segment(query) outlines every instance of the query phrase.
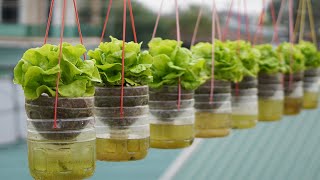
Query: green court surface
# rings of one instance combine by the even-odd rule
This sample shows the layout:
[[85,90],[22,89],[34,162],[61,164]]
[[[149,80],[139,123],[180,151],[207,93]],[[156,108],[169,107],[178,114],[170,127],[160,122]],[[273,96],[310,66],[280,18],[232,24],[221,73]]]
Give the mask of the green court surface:
[[[176,180],[209,180],[213,179],[222,180],[308,180],[316,180],[320,179],[320,115],[319,109],[312,111],[305,111],[298,116],[284,118],[281,122],[267,123],[259,123],[256,128],[249,130],[234,131],[230,137],[218,139],[202,140],[195,150],[187,158],[180,168],[176,169],[176,173],[171,174],[166,173],[169,166],[178,163],[174,160],[185,151],[179,150],[157,150],[151,149],[149,155],[145,160],[133,162],[123,163],[98,162],[96,172],[92,179],[100,180],[104,179],[127,180],[155,180],[161,177],[166,180],[170,178]],[[16,180],[27,179],[31,179],[28,172],[27,161],[27,149],[24,141],[18,144],[0,148],[0,179],[11,179]]]

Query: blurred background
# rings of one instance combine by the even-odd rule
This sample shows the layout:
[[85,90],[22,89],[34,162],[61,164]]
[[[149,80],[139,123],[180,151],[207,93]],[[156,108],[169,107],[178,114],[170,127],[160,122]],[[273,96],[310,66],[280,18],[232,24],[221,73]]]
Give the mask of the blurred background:
[[[97,172],[92,179],[160,179],[280,179],[320,179],[320,154],[316,149],[320,149],[318,128],[320,128],[320,124],[317,118],[320,114],[319,110],[301,114],[295,118],[289,117],[278,123],[259,124],[257,128],[240,132],[235,131],[229,138],[209,140],[197,140],[194,146],[185,150],[152,150],[146,160],[127,163],[98,163]],[[24,111],[24,102],[22,89],[12,83],[12,70],[26,49],[42,45],[49,10],[50,0],[0,0],[0,123],[0,179],[31,179],[28,174],[26,139],[26,119]],[[189,47],[200,7],[202,7],[204,12],[199,28],[197,41],[211,41],[211,0],[179,0],[181,33],[184,46]],[[84,43],[89,50],[98,45],[109,0],[78,0],[77,3],[82,31],[85,38]],[[133,9],[138,40],[144,42],[143,47],[146,48],[148,42],[151,38],[161,0],[132,0]],[[176,39],[174,4],[174,0],[165,0],[157,33],[158,37]],[[106,38],[111,35],[121,39],[122,33],[122,0],[114,0],[107,28]],[[65,41],[79,43],[78,33],[72,0],[67,0],[65,35]],[[48,43],[57,43],[60,32],[62,4],[62,0],[56,0],[54,8]],[[252,35],[256,32],[260,13],[262,9],[262,0],[247,0],[248,7],[249,30]],[[272,20],[270,10],[270,0],[267,0],[267,9],[263,29],[264,42],[270,42],[273,35]],[[236,2],[232,11],[227,39],[236,39],[238,26],[237,17],[239,9]],[[222,28],[224,28],[231,0],[215,0]],[[288,41],[288,10],[286,6],[279,29],[280,41]],[[320,0],[312,0],[317,37],[320,38]],[[245,15],[241,7],[241,38],[246,40]],[[306,18],[305,40],[310,40],[312,35]],[[130,22],[128,21],[127,40],[133,40]],[[273,0],[277,17],[280,6],[280,0]],[[298,3],[294,0],[294,16],[297,16]]]

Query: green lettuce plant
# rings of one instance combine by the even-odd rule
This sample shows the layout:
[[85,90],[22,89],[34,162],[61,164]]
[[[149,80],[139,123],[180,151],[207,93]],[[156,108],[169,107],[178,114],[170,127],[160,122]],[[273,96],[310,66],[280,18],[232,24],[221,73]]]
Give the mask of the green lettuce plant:
[[178,42],[174,40],[164,40],[160,38],[155,38],[150,41],[148,45],[150,54],[154,57],[154,62],[152,68],[151,68],[154,79],[149,85],[152,88],[160,88],[164,85],[178,85],[180,77],[181,82],[181,86],[185,89],[190,90],[196,89],[208,79],[205,69],[206,62],[204,58],[194,59],[190,50],[182,47],[182,42]]
[[[122,68],[122,57],[123,41],[112,37],[111,38],[111,42],[100,43],[99,47],[94,50],[89,50],[88,54],[90,58],[95,59],[96,65],[98,69],[104,86],[121,86],[122,74],[121,75]],[[153,79],[151,68],[153,62],[153,58],[148,51],[141,51],[141,43],[127,42],[129,43],[125,43],[125,67],[124,71],[125,81],[125,85],[130,86],[136,86],[145,85],[152,81]]]
[[[236,82],[240,82],[243,78],[243,72],[244,68],[241,62],[237,56],[235,51],[224,45],[224,43],[218,40],[215,40],[215,49],[214,53],[215,57],[214,64],[214,79],[218,80],[222,80]],[[191,50],[194,58],[204,58],[206,61],[206,67],[205,69],[207,76],[211,78],[212,74],[212,44],[210,43],[199,43],[192,47],[191,46]]]
[[259,50],[253,47],[252,47],[250,43],[242,40],[237,40],[239,41],[229,41],[225,42],[225,46],[226,46],[233,50],[237,52],[237,55],[244,67],[243,71],[243,75],[246,76],[250,76],[255,77],[258,75],[259,71],[259,63],[258,61],[260,57],[260,53]]
[[261,55],[259,61],[260,72],[264,73],[271,74],[282,72],[286,71],[285,70],[284,66],[284,62],[282,58],[276,51],[271,44],[261,44],[263,45],[258,45],[254,47],[259,50]]
[[300,49],[301,53],[304,55],[305,59],[305,65],[306,69],[315,68],[320,67],[320,52],[318,52],[317,48],[313,43],[305,41],[298,42],[300,43],[295,46],[299,49]]
[[81,57],[86,51],[85,47],[82,45],[73,46],[67,43],[62,43],[62,51],[61,66],[58,65],[59,53],[60,46],[48,44],[38,48],[33,48],[26,51],[23,56],[14,69],[14,83],[21,85],[24,91],[25,97],[28,100],[33,100],[39,98],[44,92],[51,97],[54,97],[56,93],[56,82],[59,71],[61,75],[59,82],[59,96],[66,97],[75,97],[94,96],[94,83],[101,81],[98,71],[94,64],[94,60],[90,60],[82,61]]
[[282,58],[284,59],[284,69],[285,73],[295,73],[301,71],[303,71],[305,68],[305,58],[300,49],[290,43],[285,42],[283,43],[282,43],[278,46],[277,51],[281,57]]

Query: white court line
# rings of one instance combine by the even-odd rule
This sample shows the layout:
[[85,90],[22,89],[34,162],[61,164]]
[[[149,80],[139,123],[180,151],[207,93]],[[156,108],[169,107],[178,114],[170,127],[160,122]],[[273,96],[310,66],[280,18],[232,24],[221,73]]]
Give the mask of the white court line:
[[171,165],[167,168],[163,174],[159,179],[160,180],[172,180],[178,172],[183,166],[185,162],[189,159],[194,151],[200,146],[203,141],[203,139],[195,139],[195,140],[192,145],[188,148],[187,148],[180,153],[180,154]]

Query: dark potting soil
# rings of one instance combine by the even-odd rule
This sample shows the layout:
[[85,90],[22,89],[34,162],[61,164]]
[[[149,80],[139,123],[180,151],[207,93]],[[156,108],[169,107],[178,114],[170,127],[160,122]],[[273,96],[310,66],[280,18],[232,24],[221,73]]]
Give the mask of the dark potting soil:
[[112,128],[122,129],[126,129],[137,121],[142,116],[148,115],[149,111],[148,105],[149,99],[148,91],[149,91],[148,86],[140,86],[136,87],[124,87],[123,108],[123,116],[120,115],[120,109],[121,87],[96,87],[95,92],[95,104],[94,113],[97,118],[104,123]]
[[80,133],[79,131],[75,132],[66,132],[69,130],[80,130],[85,128],[90,121],[93,121],[93,118],[89,119],[93,116],[93,98],[58,98],[57,119],[57,128],[54,128],[54,104],[55,98],[51,97],[42,96],[35,100],[26,100],[25,107],[27,116],[31,121],[37,131],[45,138],[53,140],[65,140],[72,139],[78,136]]

